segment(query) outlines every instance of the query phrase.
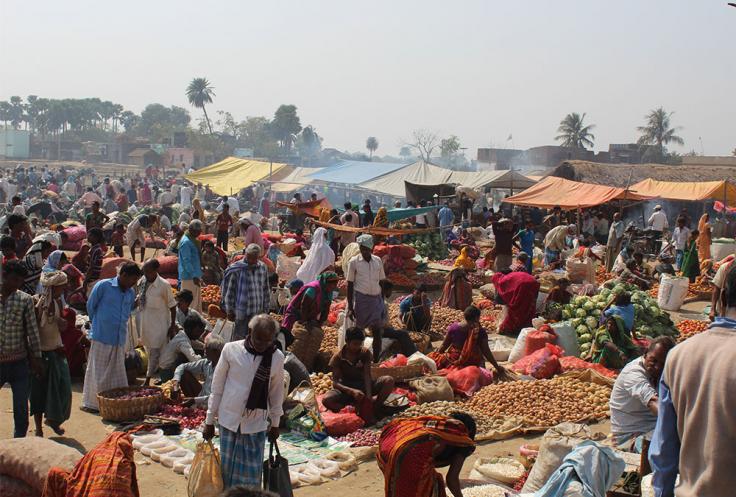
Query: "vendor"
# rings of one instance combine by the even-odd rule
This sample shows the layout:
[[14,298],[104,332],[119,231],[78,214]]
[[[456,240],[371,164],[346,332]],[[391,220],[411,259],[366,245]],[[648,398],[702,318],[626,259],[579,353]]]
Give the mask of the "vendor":
[[438,351],[428,354],[436,363],[438,369],[443,369],[453,366],[459,369],[471,366],[485,367],[485,361],[489,361],[501,378],[506,374],[505,369],[498,364],[489,348],[487,331],[481,327],[480,322],[481,311],[476,306],[469,306],[464,312],[464,322],[449,325],[444,341]]
[[632,359],[640,355],[638,347],[633,342],[631,338],[625,329],[623,317],[615,315],[608,318],[604,324],[595,333],[593,344],[587,357],[582,358],[610,369],[620,370]]
[[178,292],[175,298],[177,303],[176,316],[176,322],[179,327],[183,328],[185,322],[188,317],[191,316],[197,317],[208,330],[212,329],[209,323],[198,311],[191,308],[191,305],[193,301],[193,293],[189,290],[185,289]]
[[603,312],[603,315],[608,318],[615,316],[619,316],[623,321],[626,332],[633,334],[635,311],[634,307],[631,301],[631,295],[627,292],[623,292],[613,297]]
[[421,284],[414,288],[412,294],[404,298],[399,305],[400,319],[409,331],[413,331],[420,332],[430,330],[432,318],[431,309],[431,300],[427,297],[425,285]]
[[[385,427],[381,434],[377,456],[379,466],[385,477],[386,497],[411,497],[445,495],[445,485],[455,497],[463,497],[459,477],[465,461],[475,450],[476,424],[472,417],[464,413],[455,412],[446,417],[433,416],[394,420]],[[449,467],[445,482],[442,476],[436,469],[440,467]]]
[[513,264],[510,267],[511,272],[524,272],[530,274],[532,273],[528,269],[528,264],[530,260],[529,255],[524,251],[518,253]]
[[672,262],[672,258],[665,254],[660,254],[657,259],[657,263],[654,268],[654,275],[659,281],[663,275],[667,275],[674,276],[676,273],[675,269],[671,262]]
[[625,269],[620,274],[619,279],[621,282],[635,285],[644,291],[650,288],[650,281],[647,277],[642,265],[642,258],[641,254],[634,254],[634,257],[626,263]]
[[332,293],[336,291],[339,278],[335,272],[325,272],[318,275],[317,279],[302,286],[289,303],[284,313],[282,328],[290,332],[296,322],[301,322],[306,328],[321,327],[327,319],[332,301],[334,297]]
[[[159,360],[159,371],[162,382],[168,381],[173,378],[175,369],[178,365],[187,361],[192,362],[202,358],[194,352],[193,342],[198,341],[204,333],[205,328],[201,321],[195,316],[188,316],[184,323],[183,330],[178,332],[162,349]],[[185,357],[186,361],[180,359],[181,355]]]
[[495,288],[497,303],[508,306],[508,311],[504,320],[499,326],[498,332],[511,334],[517,333],[523,328],[531,326],[531,322],[536,314],[536,305],[540,284],[534,277],[524,272],[511,272],[507,270],[495,273],[492,278],[492,282]]
[[[206,408],[211,390],[212,377],[220,357],[225,341],[219,336],[210,335],[205,344],[205,357],[195,361],[182,364],[176,367],[172,380],[175,399],[179,397],[179,390],[184,397],[184,405],[193,404],[197,407]],[[201,385],[198,379],[200,376],[203,380]]]
[[460,267],[455,267],[448,275],[445,282],[442,295],[439,301],[440,306],[447,307],[459,310],[463,310],[472,304],[472,285],[468,279],[466,271]]
[[633,449],[637,452],[641,453],[641,443],[644,435],[654,430],[656,424],[659,404],[657,391],[667,355],[676,344],[671,337],[658,337],[652,341],[646,353],[643,357],[636,359],[625,366],[616,380],[612,390],[610,399],[611,421],[611,431],[615,445],[626,450]]
[[545,300],[545,305],[552,303],[556,303],[562,305],[566,305],[570,303],[572,296],[568,289],[569,289],[571,282],[566,278],[560,278],[556,283],[547,296]]
[[461,268],[467,271],[476,271],[476,264],[472,256],[472,252],[469,246],[463,246],[460,251],[459,255],[456,259],[454,263],[454,268]]
[[365,335],[362,328],[352,327],[345,331],[345,344],[338,352],[334,354],[330,362],[330,367],[332,371],[333,389],[326,393],[322,402],[325,408],[337,413],[349,404],[355,406],[359,414],[364,420],[372,422],[374,418],[381,419],[383,412],[383,404],[393,390],[395,381],[389,376],[381,376],[373,382],[371,374],[372,352],[363,346]]
[[577,229],[575,225],[563,225],[552,228],[547,234],[544,239],[545,255],[545,264],[551,266],[560,266],[565,262],[562,258],[562,252],[569,246],[568,241],[568,237],[574,236]]

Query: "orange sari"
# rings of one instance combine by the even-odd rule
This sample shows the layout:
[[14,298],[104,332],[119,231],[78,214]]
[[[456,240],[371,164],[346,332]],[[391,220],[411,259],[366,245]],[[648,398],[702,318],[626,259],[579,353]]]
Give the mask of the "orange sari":
[[[454,366],[459,370],[468,366],[477,366],[482,363],[482,356],[480,350],[477,344],[480,327],[468,331],[468,335],[463,345],[462,349],[458,349],[454,344],[449,347],[446,353],[433,352],[427,356],[435,361],[438,369],[443,369]],[[457,323],[453,326],[458,326]],[[447,330],[451,330],[451,327]]]
[[441,474],[436,471],[433,452],[438,439],[446,444],[461,447],[474,447],[474,442],[468,436],[466,427],[460,422],[451,418],[429,416],[407,419],[398,419],[391,422],[384,428],[380,438],[377,459],[385,479],[385,497],[446,497],[444,480]]

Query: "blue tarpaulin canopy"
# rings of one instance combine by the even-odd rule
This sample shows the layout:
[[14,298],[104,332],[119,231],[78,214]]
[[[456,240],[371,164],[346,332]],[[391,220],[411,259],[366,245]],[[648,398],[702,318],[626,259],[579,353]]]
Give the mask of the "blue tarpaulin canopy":
[[361,183],[394,171],[407,166],[409,164],[359,161],[353,161],[343,160],[331,166],[323,168],[323,169],[310,175],[311,179],[334,183],[355,184]]

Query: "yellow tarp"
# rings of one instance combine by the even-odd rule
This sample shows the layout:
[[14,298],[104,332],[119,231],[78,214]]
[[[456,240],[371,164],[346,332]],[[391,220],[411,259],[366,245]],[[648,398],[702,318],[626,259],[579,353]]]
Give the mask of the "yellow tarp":
[[270,173],[274,174],[288,165],[281,163],[273,163],[233,157],[230,157],[185,176],[187,180],[196,184],[209,185],[212,191],[219,195],[226,195],[237,194],[241,189],[249,187],[255,182],[269,178]]
[[631,186],[630,190],[640,195],[651,197],[656,197],[671,200],[698,201],[710,199],[717,200],[724,202],[728,205],[733,205],[736,201],[736,186],[726,181],[690,182],[670,182],[660,181],[649,178],[642,181]]

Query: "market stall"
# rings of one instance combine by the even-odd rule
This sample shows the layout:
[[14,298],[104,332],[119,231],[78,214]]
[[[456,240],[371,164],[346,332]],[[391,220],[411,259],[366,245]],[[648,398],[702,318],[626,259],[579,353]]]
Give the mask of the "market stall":
[[617,200],[628,200],[633,201],[646,200],[650,198],[631,189],[627,189],[572,181],[561,178],[548,176],[519,194],[506,198],[505,202],[517,205],[550,209],[556,206],[560,207],[564,210],[569,210],[593,207]]

